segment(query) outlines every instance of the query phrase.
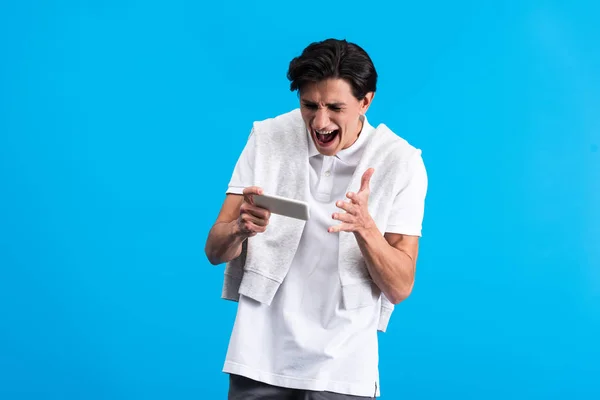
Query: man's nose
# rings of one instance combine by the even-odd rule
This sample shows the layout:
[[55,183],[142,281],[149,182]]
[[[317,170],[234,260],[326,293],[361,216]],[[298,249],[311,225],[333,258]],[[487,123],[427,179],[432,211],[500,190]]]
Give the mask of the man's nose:
[[329,124],[330,120],[326,109],[320,108],[315,112],[315,117],[313,122],[314,126],[314,128],[319,130],[322,129],[326,129]]

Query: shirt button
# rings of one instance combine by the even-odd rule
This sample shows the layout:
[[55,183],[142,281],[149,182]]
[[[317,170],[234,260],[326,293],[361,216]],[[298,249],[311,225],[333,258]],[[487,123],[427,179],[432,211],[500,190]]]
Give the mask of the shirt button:
[[329,171],[327,171],[323,174],[327,177],[329,177],[331,174],[331,172]]

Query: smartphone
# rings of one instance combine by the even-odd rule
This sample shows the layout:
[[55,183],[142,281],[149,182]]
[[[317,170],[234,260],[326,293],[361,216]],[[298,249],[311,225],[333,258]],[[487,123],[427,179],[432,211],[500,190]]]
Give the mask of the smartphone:
[[254,204],[268,210],[272,213],[289,217],[306,221],[310,216],[310,210],[308,202],[272,195],[262,194],[264,195],[253,195]]

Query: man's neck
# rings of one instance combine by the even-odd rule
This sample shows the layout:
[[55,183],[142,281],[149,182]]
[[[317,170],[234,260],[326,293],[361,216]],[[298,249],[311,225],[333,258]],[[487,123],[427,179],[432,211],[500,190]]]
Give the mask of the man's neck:
[[344,150],[354,145],[360,136],[362,132],[362,130],[364,126],[364,122],[362,118],[360,118],[359,121],[359,125],[355,140],[349,145],[348,146],[343,148]]

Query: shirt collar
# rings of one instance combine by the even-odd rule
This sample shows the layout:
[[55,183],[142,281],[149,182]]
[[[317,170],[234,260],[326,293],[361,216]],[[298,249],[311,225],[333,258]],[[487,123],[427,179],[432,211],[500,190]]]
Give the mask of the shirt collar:
[[[341,161],[347,164],[352,164],[357,165],[360,160],[367,139],[374,129],[369,123],[366,116],[360,116],[363,122],[363,126],[357,140],[349,147],[338,152],[335,156]],[[309,144],[309,158],[314,156],[321,155],[318,151],[307,127],[308,142]]]

